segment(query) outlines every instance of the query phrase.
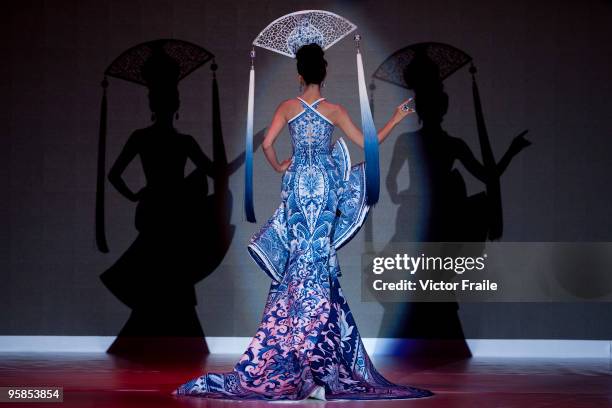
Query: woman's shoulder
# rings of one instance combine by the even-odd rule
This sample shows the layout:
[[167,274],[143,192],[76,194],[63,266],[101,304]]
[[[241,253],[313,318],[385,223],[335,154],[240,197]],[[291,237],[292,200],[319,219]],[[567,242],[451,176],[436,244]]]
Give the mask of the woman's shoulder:
[[137,129],[136,129],[132,131],[131,136],[136,137],[143,136],[147,134],[147,133],[151,133],[152,126],[149,126]]
[[[293,117],[304,109],[304,107],[298,98],[291,98],[282,101],[277,107],[277,111],[283,114],[285,118]],[[346,113],[346,109],[342,105],[330,102],[326,99],[322,99],[317,105],[317,110],[321,111],[327,118],[337,118]]]
[[[278,108],[289,108],[302,107],[302,103],[299,98],[295,97],[284,100],[279,104]],[[324,106],[328,109],[334,110],[341,109],[345,109],[339,104],[335,104],[324,98],[318,102],[318,106]]]
[[341,104],[333,103],[326,99],[323,99],[319,104],[320,107],[324,107],[326,109],[330,111],[339,112],[345,111],[345,109]]
[[151,133],[150,127],[143,127],[145,128],[141,128],[133,130],[128,139],[128,143],[132,144],[139,143],[147,139],[147,135]]
[[278,106],[279,109],[283,109],[295,107],[300,105],[300,101],[296,98],[289,98],[289,99],[282,100]]
[[335,103],[331,102],[325,99],[320,102],[317,109],[334,123],[337,123],[340,118],[347,113],[346,109],[340,104]]
[[292,112],[297,111],[300,107],[300,103],[298,102],[300,101],[295,98],[290,98],[292,99],[287,99],[280,102],[276,109],[277,113],[281,113],[283,117],[288,118],[286,117],[292,116]]
[[160,130],[161,129],[155,127],[155,125],[150,125],[150,126],[134,130],[131,135],[132,137],[139,138],[144,138],[148,136],[156,135],[161,134],[166,134],[173,135],[180,139],[189,139],[194,137],[188,134],[182,133],[176,128],[168,130],[164,129]]

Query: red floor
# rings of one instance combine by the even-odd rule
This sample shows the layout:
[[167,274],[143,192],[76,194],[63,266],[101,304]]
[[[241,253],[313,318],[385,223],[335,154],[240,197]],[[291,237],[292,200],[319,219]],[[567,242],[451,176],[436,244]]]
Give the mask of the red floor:
[[0,407],[89,407],[204,407],[245,408],[266,406],[311,407],[329,405],[335,407],[445,407],[507,408],[568,407],[612,407],[612,369],[610,360],[475,359],[451,362],[406,363],[387,358],[378,358],[374,360],[380,371],[394,382],[431,389],[437,395],[429,399],[404,401],[328,402],[312,400],[296,403],[241,402],[217,401],[191,397],[175,398],[169,394],[178,385],[198,375],[205,370],[225,371],[230,369],[238,356],[213,355],[200,363],[183,364],[153,363],[146,364],[130,362],[103,354],[6,354],[0,355],[0,386],[64,386],[64,403],[0,403]]

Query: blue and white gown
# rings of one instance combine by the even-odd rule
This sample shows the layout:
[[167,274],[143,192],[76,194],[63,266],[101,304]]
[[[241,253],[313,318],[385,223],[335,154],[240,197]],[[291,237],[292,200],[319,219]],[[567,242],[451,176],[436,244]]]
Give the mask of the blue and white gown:
[[314,396],[328,400],[341,399],[367,400],[372,399],[403,399],[427,397],[434,394],[427,390],[394,384],[385,379],[373,366],[364,348],[353,317],[339,284],[340,269],[337,263],[336,250],[349,241],[361,227],[369,210],[366,201],[364,163],[352,166],[346,145],[342,139],[331,144],[334,125],[316,109],[322,98],[310,104],[300,99],[304,110],[287,122],[293,143],[293,160],[282,178],[281,203],[267,223],[251,239],[248,249],[254,260],[273,279],[258,330],[232,372],[206,374],[185,383],[176,390],[175,394],[228,399],[298,400]]

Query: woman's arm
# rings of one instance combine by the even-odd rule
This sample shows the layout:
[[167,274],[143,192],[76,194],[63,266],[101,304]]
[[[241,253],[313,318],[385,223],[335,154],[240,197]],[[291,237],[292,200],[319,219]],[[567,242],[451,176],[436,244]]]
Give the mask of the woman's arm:
[[497,165],[497,171],[499,175],[503,174],[511,161],[511,160],[525,148],[532,144],[532,143],[523,136],[528,133],[528,129],[523,131],[513,139],[510,146],[502,158]]
[[[407,151],[406,147],[402,146],[401,143],[407,143],[401,137],[396,139],[386,180],[386,184],[392,203],[399,204],[398,184],[397,179],[400,171],[407,159]],[[411,171],[409,167],[407,171]]]
[[274,143],[287,122],[285,111],[286,102],[282,102],[276,110],[263,142],[262,143],[262,148],[268,161],[277,172],[284,172],[290,164],[291,160],[287,159],[280,163],[278,161],[276,152],[273,146]]
[[490,174],[491,172],[479,161],[475,157],[468,145],[461,139],[455,138],[451,139],[451,148],[455,156],[463,165],[467,171],[483,183],[487,183],[490,178],[495,176],[495,174]]
[[114,186],[117,191],[129,200],[134,202],[138,201],[140,197],[140,193],[135,193],[130,189],[122,178],[122,174],[130,163],[138,153],[137,138],[136,133],[133,133],[127,141],[118,157],[108,173],[108,181]]
[[187,156],[196,166],[199,169],[212,178],[216,178],[217,174],[216,173],[214,164],[205,154],[200,147],[196,140],[191,136],[187,135],[187,144],[186,148]]
[[[364,137],[361,131],[353,123],[345,108],[340,105],[336,115],[336,124],[346,135],[350,140],[362,148],[364,147]],[[394,113],[387,123],[378,131],[377,135],[379,144],[383,142],[389,135],[395,126],[414,111],[405,111],[400,108],[409,101],[407,99],[395,109]]]
[[459,139],[454,139],[455,145],[455,153],[457,158],[469,172],[482,182],[487,183],[491,177],[500,177],[504,172],[515,155],[531,144],[524,136],[528,131],[524,131],[514,138],[510,146],[500,161],[496,165],[493,171],[488,169],[475,158],[471,150],[463,140]]

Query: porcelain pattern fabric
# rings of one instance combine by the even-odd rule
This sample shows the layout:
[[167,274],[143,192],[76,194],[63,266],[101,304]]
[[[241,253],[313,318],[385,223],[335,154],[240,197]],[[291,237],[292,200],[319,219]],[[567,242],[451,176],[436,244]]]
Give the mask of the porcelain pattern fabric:
[[177,389],[177,394],[224,399],[298,400],[314,395],[330,400],[406,399],[432,396],[429,390],[393,384],[375,370],[365,350],[351,312],[339,284],[340,271],[336,260],[336,250],[349,240],[361,226],[369,209],[365,203],[364,164],[351,166],[347,148],[341,139],[332,146],[331,141],[334,125],[316,110],[320,100],[310,105],[301,100],[304,110],[288,123],[294,146],[293,160],[282,179],[281,204],[272,217],[251,240],[248,249],[259,266],[273,279],[258,330],[231,373],[210,373],[191,380]]

